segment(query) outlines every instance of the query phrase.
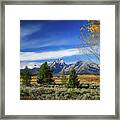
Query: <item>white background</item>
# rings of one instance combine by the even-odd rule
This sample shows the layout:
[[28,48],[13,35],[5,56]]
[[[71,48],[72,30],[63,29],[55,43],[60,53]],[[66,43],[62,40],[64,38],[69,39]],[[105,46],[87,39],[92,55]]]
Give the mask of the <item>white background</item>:
[[[67,5],[69,6],[63,5],[10,5],[6,5],[5,8],[5,114],[8,115],[114,115],[115,113],[115,6],[113,5]],[[100,37],[101,35],[100,42],[100,95],[100,100],[69,100],[65,101],[61,100],[60,101],[54,100],[49,101],[49,100],[20,100],[20,63],[20,20],[100,20]]]

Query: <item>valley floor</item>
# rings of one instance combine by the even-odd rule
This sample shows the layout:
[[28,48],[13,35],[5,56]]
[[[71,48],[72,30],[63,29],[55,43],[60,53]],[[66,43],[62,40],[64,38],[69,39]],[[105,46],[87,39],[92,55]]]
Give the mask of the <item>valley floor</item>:
[[[51,85],[46,86],[46,85],[43,86],[37,85],[29,87],[27,87],[21,84],[20,87],[20,99],[23,100],[100,100],[100,77],[97,75],[79,75],[78,78],[79,80],[81,85],[83,85],[82,87],[78,88],[68,88],[64,85],[61,84]],[[60,81],[60,77],[58,76],[57,76],[53,78],[57,81]]]

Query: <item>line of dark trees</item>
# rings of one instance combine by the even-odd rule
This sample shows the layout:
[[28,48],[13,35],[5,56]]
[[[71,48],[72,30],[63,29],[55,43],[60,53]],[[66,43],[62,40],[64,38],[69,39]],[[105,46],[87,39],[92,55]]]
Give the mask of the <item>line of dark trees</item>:
[[[42,64],[37,75],[37,83],[43,85],[55,85],[55,83],[53,79],[52,80],[53,76],[53,72],[48,65],[46,61],[45,63]],[[76,69],[72,69],[69,74],[69,78],[67,79],[64,73],[65,72],[63,72],[61,80],[62,82],[62,84],[64,84],[68,87],[72,88],[79,87],[79,82],[77,78],[77,74],[75,70]],[[31,82],[31,74],[28,67],[26,66],[22,73],[21,72],[22,83],[27,86],[28,86],[32,85],[30,84]]]

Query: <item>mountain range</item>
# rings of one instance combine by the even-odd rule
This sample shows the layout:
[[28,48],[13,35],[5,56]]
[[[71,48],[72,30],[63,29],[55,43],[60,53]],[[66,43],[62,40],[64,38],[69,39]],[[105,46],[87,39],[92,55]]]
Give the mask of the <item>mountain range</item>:
[[[76,70],[77,74],[94,74],[99,75],[100,73],[100,68],[99,64],[97,64],[93,62],[79,61],[75,63],[70,64],[66,64],[63,59],[60,59],[56,60],[52,62],[48,63],[48,64],[53,72],[54,75],[59,75],[63,73],[64,71],[64,74],[69,74],[70,71],[74,68]],[[38,73],[39,69],[39,68],[34,67],[33,69],[29,69],[31,74],[34,75]],[[19,71],[21,72],[24,70],[22,69]]]

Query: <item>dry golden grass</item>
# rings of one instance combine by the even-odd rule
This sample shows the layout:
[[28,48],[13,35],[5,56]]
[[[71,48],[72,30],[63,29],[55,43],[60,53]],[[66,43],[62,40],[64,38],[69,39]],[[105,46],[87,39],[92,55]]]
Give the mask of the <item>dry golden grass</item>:
[[[100,76],[98,75],[78,75],[78,79],[80,82],[81,83],[94,83],[98,85],[100,84]],[[55,82],[56,83],[60,84],[61,82],[61,76],[54,76],[53,79]],[[67,77],[68,78],[69,78],[68,74]]]
[[100,84],[100,76],[98,75],[80,75],[79,74],[78,79],[80,82],[81,83],[91,83]]
[[[93,83],[95,84],[98,85],[100,84],[100,76],[98,75],[78,75],[78,79],[80,82],[81,83],[90,83],[88,84]],[[61,84],[61,76],[54,76],[52,79],[54,80],[56,84]],[[31,84],[37,84],[37,76],[33,76],[31,82]],[[66,78],[69,79],[69,75],[66,75]],[[22,78],[21,81],[22,83]]]

